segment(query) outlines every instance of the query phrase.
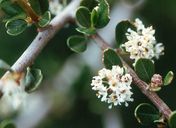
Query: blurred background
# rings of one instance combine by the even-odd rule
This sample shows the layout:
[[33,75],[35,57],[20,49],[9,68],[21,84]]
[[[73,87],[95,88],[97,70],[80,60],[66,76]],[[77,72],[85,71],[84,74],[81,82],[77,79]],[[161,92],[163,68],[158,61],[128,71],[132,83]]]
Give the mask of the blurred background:
[[[92,42],[90,42],[88,50],[82,54],[76,54],[69,50],[66,44],[66,39],[71,35],[76,34],[76,25],[66,25],[62,30],[58,32],[56,36],[51,40],[43,51],[36,60],[34,66],[41,69],[44,75],[44,79],[40,89],[29,96],[26,107],[22,108],[19,112],[11,115],[5,114],[1,111],[0,119],[11,118],[13,119],[18,128],[141,128],[134,117],[134,110],[137,105],[144,102],[150,103],[137,87],[133,86],[133,93],[134,102],[130,103],[129,107],[119,106],[109,110],[107,104],[102,102],[95,96],[95,92],[91,90],[91,86],[90,85],[92,77],[97,74],[97,71],[103,67],[101,60],[101,50]],[[111,21],[105,29],[99,31],[100,34],[105,40],[113,45],[115,44],[115,27],[120,20],[129,19],[133,20],[138,17],[147,25],[153,25],[154,29],[156,29],[156,38],[158,42],[162,42],[165,47],[165,54],[160,60],[156,61],[156,72],[165,75],[170,69],[176,73],[176,60],[175,55],[176,43],[175,39],[176,35],[176,1],[174,0],[109,0],[111,7]],[[32,27],[28,29],[21,35],[14,37],[7,35],[3,23],[0,26],[0,58],[12,65],[28,46],[35,37],[37,33],[36,28]],[[176,110],[176,101],[174,100],[176,89],[175,83],[175,79],[171,85],[162,89],[159,93],[161,97],[169,106],[172,110]]]

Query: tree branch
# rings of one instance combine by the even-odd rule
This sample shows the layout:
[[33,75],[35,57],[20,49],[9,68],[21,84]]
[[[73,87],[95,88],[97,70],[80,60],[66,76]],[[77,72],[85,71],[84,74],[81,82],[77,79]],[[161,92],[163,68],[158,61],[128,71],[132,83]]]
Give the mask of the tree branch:
[[[128,69],[129,72],[133,79],[134,84],[139,88],[144,95],[148,97],[148,98],[158,109],[164,116],[167,119],[169,119],[169,117],[172,111],[171,110],[161,98],[154,92],[148,90],[147,88],[149,85],[145,82],[141,80],[130,66],[121,58],[123,65],[125,65]],[[97,34],[96,33],[93,37],[92,35],[92,39],[95,39],[96,43],[99,45],[102,50],[106,49],[110,47],[106,41],[104,41],[102,37]],[[117,48],[117,53],[120,57],[119,53],[119,50]]]
[[74,13],[77,7],[79,6],[80,0],[73,0],[64,10],[51,21],[50,26],[52,27],[50,27],[46,30],[42,32],[39,32],[35,39],[33,41],[30,45],[24,52],[21,56],[14,64],[12,67],[13,70],[17,72],[21,72],[25,70],[24,69],[32,64],[42,50],[46,45],[53,37],[56,33],[59,30],[74,16]]
[[97,42],[97,44],[102,50],[103,51],[106,49],[112,47],[105,41],[104,40],[99,34],[95,34],[90,37],[91,38],[96,42]]

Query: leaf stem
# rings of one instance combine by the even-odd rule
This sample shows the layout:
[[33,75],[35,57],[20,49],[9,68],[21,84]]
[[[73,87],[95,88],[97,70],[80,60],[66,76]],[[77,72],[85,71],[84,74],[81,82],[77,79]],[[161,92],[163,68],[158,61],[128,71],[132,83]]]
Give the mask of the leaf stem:
[[[133,79],[134,84],[138,87],[145,96],[148,97],[148,98],[158,109],[163,115],[166,119],[169,119],[169,117],[172,112],[171,110],[163,100],[154,92],[148,90],[147,88],[149,85],[145,82],[140,79],[134,71],[123,59],[124,58],[121,58],[123,65],[125,65],[128,69],[128,70],[131,75]],[[95,40],[102,50],[109,48],[109,46],[107,42],[103,40],[103,39],[100,35],[96,34],[92,36],[93,40],[94,38]],[[117,51],[117,53],[120,57],[120,53],[118,48]]]
[[32,8],[29,2],[27,1],[29,0],[18,0],[16,1],[22,9],[26,12],[27,16],[31,18],[34,23],[39,21],[40,17],[41,16],[38,16],[34,10]]

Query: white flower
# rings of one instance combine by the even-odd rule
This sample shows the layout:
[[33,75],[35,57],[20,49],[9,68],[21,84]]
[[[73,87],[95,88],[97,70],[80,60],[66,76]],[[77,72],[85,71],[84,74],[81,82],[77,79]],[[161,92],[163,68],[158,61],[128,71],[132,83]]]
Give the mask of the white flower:
[[116,66],[112,66],[112,68],[111,70],[103,68],[98,72],[98,76],[94,76],[92,80],[91,87],[92,85],[92,90],[94,90],[97,92],[97,96],[99,99],[100,97],[102,102],[107,102],[109,105],[110,103],[109,108],[112,108],[113,104],[115,106],[120,105],[123,103],[125,103],[125,106],[128,106],[128,101],[133,101],[133,98],[132,100],[131,95],[133,94],[131,91],[131,87],[132,79],[131,75],[126,73],[126,68],[124,67]]
[[122,47],[124,47],[126,51],[130,53],[130,58],[135,60],[135,63],[138,59],[143,58],[149,59],[153,60],[153,58],[159,59],[159,56],[165,54],[163,53],[164,49],[163,44],[161,43],[157,43],[154,34],[155,34],[155,30],[152,27],[152,26],[146,28],[143,24],[139,19],[136,19],[134,23],[135,27],[136,27],[136,31],[135,31],[130,28],[128,28],[126,35],[128,41],[123,44],[122,43]]
[[0,90],[3,95],[2,96],[0,100],[0,109],[1,107],[0,113],[4,113],[2,114],[7,115],[17,110],[26,103],[25,102],[25,101],[27,94],[24,89],[24,86],[22,84],[21,78],[20,81],[18,81],[14,78],[10,76],[10,77],[3,79],[0,80]]
[[61,9],[62,11],[62,6],[59,2],[59,0],[49,0],[49,8],[50,12],[54,15],[58,15],[56,14],[60,13]]
[[159,43],[155,45],[154,50],[156,59],[159,59],[159,56],[164,54],[163,50],[164,52],[164,47],[162,43]]

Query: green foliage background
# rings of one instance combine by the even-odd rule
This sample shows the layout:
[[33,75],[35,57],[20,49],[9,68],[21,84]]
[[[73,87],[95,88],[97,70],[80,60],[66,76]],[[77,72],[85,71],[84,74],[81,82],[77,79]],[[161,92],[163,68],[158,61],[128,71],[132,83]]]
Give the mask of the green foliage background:
[[[85,65],[81,72],[80,78],[76,79],[71,89],[70,96],[74,96],[74,101],[68,111],[62,115],[59,112],[61,111],[55,105],[49,113],[47,117],[43,120],[40,123],[36,128],[103,128],[103,122],[102,117],[105,112],[109,110],[106,104],[100,102],[100,100],[96,98],[94,93],[91,89],[90,84],[93,73],[88,66]],[[173,70],[174,73],[176,73],[176,60],[175,55],[176,43],[175,39],[176,33],[176,0],[146,0],[144,4],[140,9],[135,12],[134,18],[138,17],[142,19],[147,23],[153,25],[156,30],[156,37],[158,41],[163,43],[165,47],[165,55],[161,57],[160,61],[156,61],[156,72],[165,75],[169,70]],[[66,44],[66,39],[71,35],[75,34],[75,30],[74,30],[76,26],[71,25],[64,28],[54,37],[43,51],[35,62],[35,67],[39,68],[43,71],[45,80],[48,80],[55,76],[58,71],[62,69],[64,62],[74,53],[70,51]],[[7,35],[3,23],[0,26],[0,57],[10,64],[13,64],[17,59],[23,52],[34,38],[37,33],[35,27],[29,28],[22,34],[18,36],[14,37]],[[131,102],[128,108],[123,106],[113,108],[112,112],[113,111],[118,114],[117,110],[121,112],[125,128],[132,128],[141,127],[137,122],[133,114],[135,108],[139,103],[144,102],[151,102],[144,97],[135,85],[133,88],[134,95],[133,96],[135,100],[132,104]],[[176,103],[174,98],[176,95],[176,83],[175,79],[171,85],[162,89],[159,94],[166,103],[170,106],[172,110],[176,110]],[[51,85],[45,85],[40,89],[51,89],[47,86]],[[57,98],[55,101],[57,105]],[[67,102],[73,102],[68,100]]]

